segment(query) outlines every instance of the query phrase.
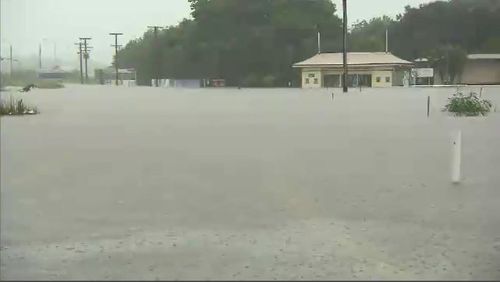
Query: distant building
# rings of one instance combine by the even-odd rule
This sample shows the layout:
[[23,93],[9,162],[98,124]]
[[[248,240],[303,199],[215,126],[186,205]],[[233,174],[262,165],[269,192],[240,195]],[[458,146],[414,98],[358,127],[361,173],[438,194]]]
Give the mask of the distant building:
[[496,84],[500,84],[500,54],[469,54],[461,78],[461,82],[465,84]]
[[[410,73],[413,63],[399,58],[390,53],[380,52],[351,52],[347,54],[348,72],[347,82],[349,87],[381,87],[404,86],[409,84]],[[294,64],[293,68],[301,68],[302,88],[342,87],[343,61],[343,53],[320,53],[304,61]]]
[[[225,79],[159,79],[159,87],[168,88],[192,88],[213,87],[225,87]],[[155,79],[151,79],[151,85],[155,87]]]
[[66,78],[69,74],[70,73],[70,69],[68,68],[64,68],[60,66],[54,66],[53,68],[47,69],[39,69],[37,72],[38,79],[45,80],[62,80]]
[[[500,54],[469,54],[465,63],[463,71],[454,81],[455,84],[480,85],[500,85]],[[443,81],[438,71],[434,71],[434,81],[436,85],[450,84],[447,81],[447,76],[445,76]]]
[[434,69],[432,66],[431,62],[426,58],[418,58],[414,60],[414,67],[411,74],[410,79],[410,85],[433,85],[434,83]]
[[[203,86],[202,81],[201,79],[160,79],[159,82],[159,87],[170,88],[200,88]],[[155,86],[155,79],[152,79],[151,84],[153,86]]]
[[[99,84],[116,84],[116,71],[114,67],[109,67],[104,69],[95,69],[95,78]],[[118,84],[125,86],[136,86],[136,71],[132,67],[127,69],[118,69]]]

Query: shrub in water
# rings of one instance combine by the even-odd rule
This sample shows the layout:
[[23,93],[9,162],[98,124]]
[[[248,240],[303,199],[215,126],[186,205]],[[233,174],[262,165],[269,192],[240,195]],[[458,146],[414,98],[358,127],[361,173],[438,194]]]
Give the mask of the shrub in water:
[[9,103],[2,100],[0,100],[0,115],[23,115],[27,114],[29,115],[38,113],[38,111],[36,107],[30,107],[25,104],[22,99],[17,100],[13,100],[11,96]]
[[487,115],[490,111],[492,107],[492,103],[488,100],[484,99],[480,99],[476,93],[472,92],[468,95],[458,92],[448,99],[449,100],[448,104],[444,107],[443,111],[451,112],[457,116],[477,116],[481,115],[483,116]]

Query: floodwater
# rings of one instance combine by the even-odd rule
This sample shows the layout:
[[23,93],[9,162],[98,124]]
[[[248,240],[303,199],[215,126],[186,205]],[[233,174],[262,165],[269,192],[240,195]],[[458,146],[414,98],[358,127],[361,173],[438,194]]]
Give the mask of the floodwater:
[[[455,88],[375,89],[353,89],[346,96],[337,89],[308,90],[294,89],[167,89],[69,85],[65,89],[51,90],[37,89],[27,94],[11,93],[40,108],[39,116],[1,117],[1,279],[295,279],[500,279],[500,150],[500,112],[477,118],[454,118],[440,111]],[[458,129],[463,134],[462,183],[451,184],[451,142]],[[483,88],[482,95],[500,106],[500,87]],[[427,95],[431,97],[430,118],[426,116]]]

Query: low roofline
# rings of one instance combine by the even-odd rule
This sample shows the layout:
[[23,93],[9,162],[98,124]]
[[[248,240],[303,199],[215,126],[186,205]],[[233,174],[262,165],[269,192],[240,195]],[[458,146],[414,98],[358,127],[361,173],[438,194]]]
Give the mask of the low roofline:
[[489,59],[500,59],[500,54],[470,54],[466,57],[471,60]]
[[[389,52],[347,52],[347,64],[350,66],[372,66],[370,67],[381,66],[391,67],[398,66],[412,66],[414,63],[397,57]],[[295,68],[310,67],[335,67],[342,66],[342,53],[328,53],[319,53],[305,60],[296,63],[291,66]]]
[[[403,66],[410,67],[414,65],[413,63],[398,63],[396,64],[392,63],[380,64],[382,63],[362,64],[353,64],[347,63],[348,67],[394,67]],[[342,68],[344,64],[302,64],[298,63],[291,66],[294,68],[312,68],[316,67],[323,68],[329,68],[327,67],[334,68]]]

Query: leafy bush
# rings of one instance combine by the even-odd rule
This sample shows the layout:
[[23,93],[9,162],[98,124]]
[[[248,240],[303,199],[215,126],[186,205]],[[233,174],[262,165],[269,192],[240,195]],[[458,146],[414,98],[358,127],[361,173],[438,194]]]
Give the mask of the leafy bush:
[[259,85],[259,79],[260,79],[258,75],[254,74],[248,74],[243,80],[243,86],[248,87],[255,87]]
[[28,106],[24,103],[22,99],[15,100],[11,97],[9,101],[7,102],[3,100],[0,100],[0,115],[24,115],[37,114],[39,113],[37,108]]
[[448,99],[449,100],[448,104],[444,107],[443,111],[451,112],[457,116],[477,116],[481,115],[483,116],[487,115],[490,111],[492,107],[492,103],[488,100],[484,99],[480,99],[476,93],[472,92],[467,96],[460,92],[458,92]]
[[266,75],[262,80],[262,86],[267,87],[273,87],[275,83],[276,79],[276,77],[272,75]]

